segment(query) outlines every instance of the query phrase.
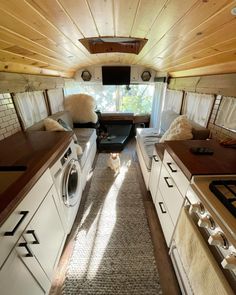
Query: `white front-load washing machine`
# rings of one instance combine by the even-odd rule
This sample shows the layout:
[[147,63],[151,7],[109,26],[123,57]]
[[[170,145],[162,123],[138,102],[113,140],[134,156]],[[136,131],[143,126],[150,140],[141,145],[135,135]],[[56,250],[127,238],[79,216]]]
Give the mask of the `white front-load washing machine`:
[[71,141],[70,145],[66,148],[60,157],[56,162],[50,169],[54,182],[56,188],[58,193],[60,204],[63,213],[62,220],[68,234],[70,232],[76,216],[79,206],[81,198],[82,191],[81,186],[81,170],[80,165],[77,158],[76,149],[73,141]]

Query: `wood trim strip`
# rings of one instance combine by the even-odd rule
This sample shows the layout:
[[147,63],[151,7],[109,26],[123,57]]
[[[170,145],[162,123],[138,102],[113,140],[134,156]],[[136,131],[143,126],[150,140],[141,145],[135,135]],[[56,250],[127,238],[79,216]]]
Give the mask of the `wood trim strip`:
[[46,90],[42,92],[44,93],[43,94],[47,110],[48,115],[52,115],[52,112],[48,96],[47,90]]
[[218,95],[214,94],[214,99],[211,109],[208,119],[207,123],[206,128],[208,128],[209,124],[212,114],[216,100],[217,96]]
[[235,83],[236,75],[235,73],[231,74],[209,75],[201,76],[185,77],[181,77],[171,78],[168,87],[170,89],[188,91],[201,93],[212,94],[217,94],[225,96],[236,96],[236,87]]

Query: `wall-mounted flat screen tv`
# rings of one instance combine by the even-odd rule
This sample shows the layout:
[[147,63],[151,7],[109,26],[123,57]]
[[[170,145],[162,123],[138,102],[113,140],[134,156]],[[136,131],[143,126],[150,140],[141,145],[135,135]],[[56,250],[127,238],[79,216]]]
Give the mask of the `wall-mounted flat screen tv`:
[[102,69],[102,81],[103,85],[129,85],[130,83],[130,73],[131,71],[130,66],[103,66]]

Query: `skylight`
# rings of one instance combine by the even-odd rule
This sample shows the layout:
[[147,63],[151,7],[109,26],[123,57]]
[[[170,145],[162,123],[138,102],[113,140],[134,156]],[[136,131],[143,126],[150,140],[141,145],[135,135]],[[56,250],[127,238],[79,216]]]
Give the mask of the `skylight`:
[[104,53],[113,52],[128,53],[139,54],[139,53],[142,49],[148,40],[146,39],[137,38],[129,37],[118,37],[107,36],[102,37],[98,37],[88,38],[78,39],[91,54]]

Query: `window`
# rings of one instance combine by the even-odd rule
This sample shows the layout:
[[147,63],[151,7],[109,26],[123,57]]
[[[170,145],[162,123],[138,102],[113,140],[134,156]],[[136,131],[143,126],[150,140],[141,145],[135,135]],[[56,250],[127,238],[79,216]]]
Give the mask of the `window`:
[[64,100],[63,89],[61,88],[57,88],[55,89],[51,89],[47,90],[47,93],[50,106],[52,114],[59,112],[64,110]]
[[48,114],[47,109],[44,98],[43,92],[41,91],[33,91],[35,92],[30,92],[18,93],[14,94],[14,100],[22,121],[25,129],[31,126],[42,119],[46,118]]
[[72,94],[85,93],[90,95],[94,97],[97,104],[97,108],[102,112],[132,112],[138,114],[151,113],[152,102],[154,91],[154,84],[147,84],[149,85],[141,84],[125,86],[116,86],[114,85],[110,86],[106,86],[98,84],[91,84],[87,85],[81,84],[73,88],[65,88],[65,96]]
[[186,114],[189,119],[195,122],[204,127],[207,127],[208,122],[211,111],[213,106],[214,100],[214,95],[197,93],[187,92],[183,105],[183,114]]
[[216,125],[222,126],[222,127],[230,130],[235,132],[236,130],[236,98],[234,97],[223,97],[220,104],[219,109],[215,122]]

